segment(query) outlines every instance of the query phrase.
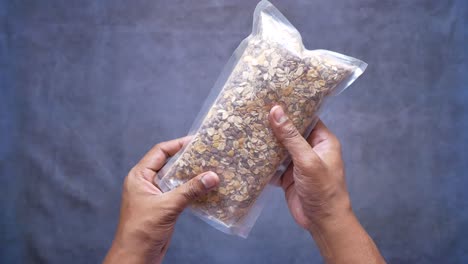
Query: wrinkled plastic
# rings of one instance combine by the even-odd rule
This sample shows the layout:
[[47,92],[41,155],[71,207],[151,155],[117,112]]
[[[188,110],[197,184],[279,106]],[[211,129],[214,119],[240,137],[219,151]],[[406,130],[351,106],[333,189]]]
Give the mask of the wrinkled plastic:
[[269,1],[261,1],[255,8],[252,33],[237,48],[220,75],[203,107],[190,130],[191,139],[158,173],[157,183],[164,192],[176,187],[205,171],[215,171],[221,179],[220,186],[191,206],[192,211],[202,219],[221,231],[246,238],[267,200],[267,184],[276,180],[285,171],[291,160],[287,152],[275,138],[269,126],[267,116],[272,106],[277,104],[282,105],[289,117],[304,136],[308,136],[315,125],[318,112],[326,99],[341,92],[363,73],[367,64],[359,60],[333,52],[324,50],[308,50],[304,48],[300,34],[280,12]]

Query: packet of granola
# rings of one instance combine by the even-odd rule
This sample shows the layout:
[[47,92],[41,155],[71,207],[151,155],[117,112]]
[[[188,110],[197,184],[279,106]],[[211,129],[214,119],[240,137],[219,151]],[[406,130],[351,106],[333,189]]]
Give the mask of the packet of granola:
[[341,92],[363,73],[367,64],[359,60],[327,50],[308,50],[304,48],[300,34],[280,12],[268,1],[263,0],[257,6],[254,13],[253,31],[237,48],[228,62],[189,132],[192,137],[191,141],[161,169],[156,180],[163,191],[167,191],[176,187],[205,171],[215,171],[221,179],[219,187],[191,206],[194,213],[215,227],[227,233],[247,237],[265,202],[265,189],[269,182],[280,176],[285,170],[290,162],[290,158],[286,150],[276,139],[269,126],[267,116],[272,106],[276,104],[282,105],[291,120],[304,136],[309,135],[317,120],[317,113],[327,97]]

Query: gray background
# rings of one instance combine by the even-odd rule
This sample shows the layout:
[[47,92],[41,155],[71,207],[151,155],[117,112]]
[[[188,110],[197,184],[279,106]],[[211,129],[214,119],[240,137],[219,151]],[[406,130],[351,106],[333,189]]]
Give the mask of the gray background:
[[[154,143],[185,135],[223,66],[241,40],[249,34],[256,1],[58,1],[0,1],[0,166],[1,180],[0,263],[99,263],[110,245],[118,219],[121,185],[126,173]],[[369,63],[368,70],[352,87],[334,99],[322,116],[324,121],[342,139],[349,188],[356,214],[390,263],[468,263],[468,172],[467,1],[390,0],[272,1],[300,31],[308,48],[325,48],[356,57]],[[311,238],[294,223],[286,208],[282,193],[277,189],[247,240],[229,236],[215,230],[187,212],[180,218],[165,263],[305,263],[322,262]]]

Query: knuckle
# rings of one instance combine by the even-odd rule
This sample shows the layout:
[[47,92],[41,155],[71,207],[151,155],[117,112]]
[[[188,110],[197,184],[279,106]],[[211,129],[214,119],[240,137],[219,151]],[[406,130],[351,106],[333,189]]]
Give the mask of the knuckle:
[[140,165],[136,165],[130,170],[129,177],[135,177],[142,176],[144,175],[143,170],[144,169],[139,166]]
[[330,142],[330,146],[335,149],[340,150],[341,150],[342,146],[341,142],[340,141],[336,135],[333,134],[329,136],[327,140]]
[[339,139],[335,136],[333,136],[332,139],[334,144],[337,149],[341,151],[342,147],[342,145]]
[[309,172],[309,173],[315,171],[317,166],[316,161],[312,158],[308,156],[303,156],[302,160],[302,163],[300,167],[304,169],[302,170]]
[[324,168],[324,166],[322,160],[320,160],[317,156],[310,153],[303,153],[305,154],[301,156],[299,160],[299,164],[298,168],[299,168],[304,172],[309,174],[317,171]]
[[306,158],[304,159],[303,159],[301,163],[298,167],[298,169],[301,173],[308,174],[312,174],[317,171],[317,166],[314,161]]
[[129,172],[125,178],[124,177],[123,187],[124,191],[127,191],[131,189],[134,184],[136,179],[143,175],[143,171],[138,166],[134,166]]
[[180,202],[173,196],[167,195],[163,195],[160,197],[160,201],[157,206],[158,207],[158,211],[161,211],[164,215],[169,214],[172,212],[178,211],[180,207]]
[[299,135],[298,131],[297,130],[291,122],[287,122],[283,127],[282,131],[283,137],[283,138],[287,140],[288,139],[293,139],[298,137]]
[[160,208],[160,220],[163,224],[167,223],[171,223],[175,221],[180,213],[182,212],[183,208],[183,207],[171,201],[168,201],[165,205]]
[[129,172],[129,176],[132,175],[137,174],[135,173],[139,170],[138,165],[136,165],[132,167]]
[[161,143],[158,143],[154,145],[154,149],[161,149]]
[[198,187],[195,181],[196,180],[192,180],[188,182],[185,189],[183,193],[182,193],[185,199],[189,201],[194,200],[199,197]]
[[161,214],[160,219],[161,225],[165,226],[166,225],[171,224],[175,222],[182,211],[181,209],[177,208],[172,210],[164,212]]

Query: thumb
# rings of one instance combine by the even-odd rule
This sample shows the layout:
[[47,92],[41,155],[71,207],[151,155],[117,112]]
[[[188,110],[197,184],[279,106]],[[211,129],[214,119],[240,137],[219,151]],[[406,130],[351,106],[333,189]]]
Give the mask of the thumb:
[[306,140],[300,133],[291,121],[284,112],[283,108],[279,105],[275,105],[270,111],[269,118],[270,125],[275,135],[282,145],[287,149],[290,154],[295,165],[298,166],[304,165],[305,166],[312,161],[319,159],[319,158]]
[[174,202],[177,207],[182,210],[186,207],[193,201],[201,197],[219,184],[219,179],[218,175],[210,171],[201,174],[193,178],[189,181],[178,187],[166,193],[168,200]]

